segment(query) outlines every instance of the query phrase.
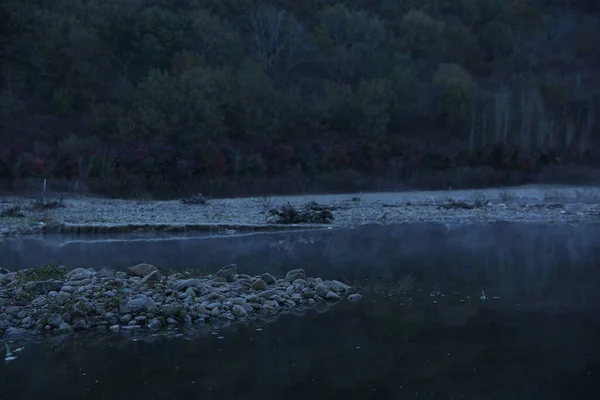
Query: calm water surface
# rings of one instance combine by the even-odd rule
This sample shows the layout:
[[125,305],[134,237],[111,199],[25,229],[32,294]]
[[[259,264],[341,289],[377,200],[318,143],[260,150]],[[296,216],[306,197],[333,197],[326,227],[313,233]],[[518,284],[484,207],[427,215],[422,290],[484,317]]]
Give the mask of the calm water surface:
[[[13,343],[12,347],[24,346],[15,360],[0,366],[0,400],[19,399],[238,399],[600,399],[600,226],[500,225],[449,229],[435,224],[418,226],[374,226],[351,230],[237,236],[139,240],[118,236],[111,240],[66,238],[31,239],[1,242],[0,252],[17,267],[52,261],[72,266],[124,266],[144,260],[177,269],[194,267],[214,270],[226,262],[237,262],[240,272],[270,272],[278,274],[302,265],[310,275],[347,280],[361,285],[365,299],[357,303],[344,302],[324,312],[311,311],[303,315],[285,315],[273,321],[254,324],[202,334],[174,330],[169,336],[125,337],[120,334]],[[415,280],[409,295],[398,294],[396,282],[409,275]]]

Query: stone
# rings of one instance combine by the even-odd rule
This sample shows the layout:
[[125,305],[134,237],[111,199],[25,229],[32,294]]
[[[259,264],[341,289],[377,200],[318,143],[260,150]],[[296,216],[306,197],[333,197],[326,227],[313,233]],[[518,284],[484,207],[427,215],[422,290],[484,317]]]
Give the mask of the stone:
[[182,306],[180,304],[176,303],[169,303],[171,304],[166,304],[161,307],[160,311],[163,315],[167,317],[171,317],[175,316],[182,310]]
[[247,316],[247,313],[245,308],[240,305],[234,305],[231,310],[233,314],[234,315],[239,318],[242,318]]
[[84,319],[80,319],[76,321],[72,326],[75,331],[82,331],[88,329],[88,325],[86,321]]
[[95,273],[96,272],[92,269],[77,268],[67,273],[66,276],[67,281],[78,281],[91,278]]
[[327,300],[334,301],[338,301],[340,300],[340,296],[334,292],[333,291],[329,291],[325,296],[326,301]]
[[137,313],[143,311],[152,313],[156,312],[158,308],[156,304],[152,299],[147,296],[142,294],[138,294],[128,300],[120,309],[120,313],[123,314]]
[[65,333],[73,331],[72,330],[72,326],[65,322],[62,322],[59,326],[58,328],[59,332]]
[[148,324],[148,328],[152,330],[156,330],[160,329],[162,325],[159,319],[157,318],[153,318]]
[[5,308],[5,313],[7,313],[9,315],[16,315],[21,311],[20,307],[14,306],[10,306]]
[[38,294],[46,294],[51,291],[60,291],[63,286],[64,286],[64,282],[60,281],[54,281],[48,280],[46,281],[39,281],[34,283],[34,291]]
[[302,269],[296,269],[288,272],[284,280],[287,282],[292,282],[296,280],[297,279],[305,279],[306,277],[305,271]]
[[215,275],[216,278],[225,278],[227,282],[234,282],[236,278],[237,269],[237,265],[235,264],[230,264],[220,269]]
[[47,320],[47,325],[51,327],[52,328],[59,328],[64,322],[61,317],[57,314],[52,314]]
[[324,284],[319,284],[315,287],[315,291],[318,296],[324,297],[327,295],[330,290],[328,286]]
[[159,271],[154,271],[148,274],[149,275],[144,276],[140,282],[140,284],[144,284],[148,282],[156,282],[160,281],[160,275]]
[[349,295],[347,299],[349,300],[347,301],[354,302],[359,301],[364,297],[360,294],[356,293]]
[[272,275],[268,273],[264,273],[259,277],[268,285],[270,285],[276,282],[277,281],[275,277]]
[[132,320],[132,315],[130,314],[125,314],[127,315],[123,315],[120,319],[120,321],[122,324],[126,324]]
[[269,298],[279,293],[278,291],[274,289],[269,289],[271,290],[266,290],[259,293],[258,296],[261,297],[265,298]]
[[251,285],[251,287],[253,290],[262,291],[268,289],[268,285],[263,279],[259,278]]
[[180,291],[184,291],[189,288],[199,288],[204,286],[205,281],[202,280],[197,278],[191,278],[193,279],[189,279],[178,281],[175,286],[175,290]]
[[130,275],[140,277],[142,278],[148,275],[153,272],[159,272],[157,267],[153,265],[145,263],[141,263],[128,268],[127,271]]
[[9,327],[5,332],[5,337],[10,338],[27,335],[29,332],[28,330],[23,328]]
[[351,286],[336,280],[332,280],[334,281],[328,281],[324,283],[330,284],[329,285],[330,289],[333,290],[337,292],[346,292],[350,290]]
[[196,312],[199,314],[209,314],[209,312],[204,306],[200,305],[199,305],[195,307]]
[[4,306],[6,302],[4,298],[0,298],[0,307],[4,307]]
[[115,276],[115,271],[112,270],[107,268],[103,268],[97,272],[95,276],[99,278],[114,278]]

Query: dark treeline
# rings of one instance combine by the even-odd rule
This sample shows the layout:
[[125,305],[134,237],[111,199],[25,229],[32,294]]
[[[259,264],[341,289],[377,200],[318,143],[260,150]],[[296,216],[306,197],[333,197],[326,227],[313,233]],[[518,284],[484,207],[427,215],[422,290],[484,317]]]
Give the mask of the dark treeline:
[[345,182],[356,176],[383,177],[395,182],[408,181],[417,171],[470,170],[518,171],[531,180],[546,164],[593,165],[600,153],[597,117],[600,109],[600,17],[598,1],[536,0],[111,0],[3,0],[1,4],[1,88],[0,175],[10,187],[24,178],[41,176],[88,182],[95,191],[118,196],[130,195],[133,189],[170,195],[225,181],[237,184],[273,180],[310,182],[329,175]]

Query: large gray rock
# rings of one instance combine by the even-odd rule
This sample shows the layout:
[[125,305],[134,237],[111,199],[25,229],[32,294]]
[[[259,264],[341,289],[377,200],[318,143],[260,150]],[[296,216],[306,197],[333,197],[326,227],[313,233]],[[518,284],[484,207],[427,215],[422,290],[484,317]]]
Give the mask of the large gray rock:
[[158,268],[153,265],[145,263],[142,263],[128,268],[127,270],[130,275],[141,277],[143,278],[144,277],[155,271],[159,272],[158,271]]
[[164,316],[169,317],[177,316],[180,312],[182,309],[182,305],[178,303],[172,303],[168,304],[165,304],[165,305],[161,307],[161,312]]
[[296,280],[297,279],[305,279],[306,277],[305,271],[302,269],[296,269],[290,271],[286,274],[285,281],[288,282],[292,282]]
[[322,297],[325,297],[329,291],[329,287],[327,285],[323,284],[320,284],[316,286],[315,289],[316,294]]
[[351,302],[353,302],[359,301],[363,298],[361,294],[355,293],[350,295],[349,294],[348,299]]
[[189,279],[178,281],[175,285],[175,290],[183,292],[184,291],[188,288],[198,288],[204,286],[204,281],[200,279],[196,278],[191,278],[193,279]]
[[93,277],[95,275],[95,271],[92,269],[76,268],[66,274],[66,280],[69,281],[79,281]]
[[160,329],[162,325],[159,319],[157,318],[153,318],[148,324],[148,328],[152,330],[156,330]]
[[13,327],[9,327],[6,331],[5,333],[5,337],[8,338],[13,338],[26,335],[30,333],[30,331],[26,329]]
[[112,270],[108,268],[103,268],[96,273],[96,277],[101,278],[111,278],[115,277],[115,271]]
[[242,318],[247,316],[247,314],[246,310],[243,306],[239,305],[234,305],[231,310],[233,314],[234,315],[239,318]]
[[48,325],[53,328],[59,328],[64,322],[62,318],[57,314],[52,314],[52,315],[48,317],[47,322]]
[[143,278],[140,282],[140,284],[144,284],[148,282],[155,282],[160,281],[160,275],[159,271],[152,271],[152,272],[143,277]]
[[268,273],[263,273],[260,277],[266,284],[270,285],[276,282],[277,281],[275,277],[272,275]]
[[268,289],[268,285],[264,280],[259,278],[251,285],[252,290],[261,291]]
[[154,300],[143,294],[138,294],[128,300],[120,309],[120,313],[123,314],[137,313],[143,311],[152,313],[156,312],[158,308]]
[[229,265],[224,267],[219,270],[215,275],[216,278],[222,278],[226,279],[227,282],[234,282],[236,278],[237,269],[237,265],[235,264],[231,264]]

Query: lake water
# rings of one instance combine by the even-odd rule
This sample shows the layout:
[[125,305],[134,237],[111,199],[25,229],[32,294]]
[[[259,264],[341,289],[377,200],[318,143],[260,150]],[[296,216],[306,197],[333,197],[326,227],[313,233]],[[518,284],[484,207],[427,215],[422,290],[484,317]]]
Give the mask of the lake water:
[[[44,239],[24,238],[0,242],[1,264],[13,269],[53,262],[69,266],[124,267],[141,261],[175,269],[203,268],[210,272],[234,261],[240,273],[281,273],[302,266],[308,275],[359,283],[365,298],[358,303],[343,302],[324,312],[311,311],[303,315],[285,315],[275,320],[195,336],[179,330],[167,336],[153,336],[138,340],[118,334],[86,335],[77,338],[13,343],[12,347],[25,346],[16,359],[0,366],[0,399],[161,399],[573,399],[600,399],[600,336],[600,225],[569,226],[502,224],[451,228],[437,224],[370,226],[354,229],[201,237],[148,237],[116,236],[108,240],[101,238],[49,237]],[[415,280],[408,295],[401,294],[396,283],[409,276]]]

